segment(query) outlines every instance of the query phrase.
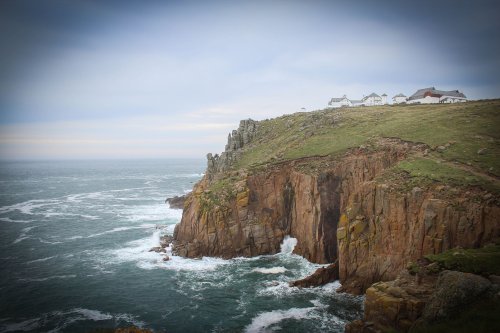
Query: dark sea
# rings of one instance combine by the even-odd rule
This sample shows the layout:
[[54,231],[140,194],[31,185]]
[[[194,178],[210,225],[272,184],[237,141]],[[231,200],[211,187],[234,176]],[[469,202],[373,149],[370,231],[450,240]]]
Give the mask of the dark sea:
[[186,259],[174,256],[165,263],[161,254],[148,251],[158,245],[161,234],[173,234],[174,227],[181,219],[182,211],[168,208],[165,198],[187,193],[202,176],[205,168],[205,160],[136,160],[129,161],[0,162],[0,332],[90,332],[133,325],[159,332],[343,332],[345,323],[362,316],[362,298],[334,292],[339,286],[337,281],[320,288],[302,289],[288,287],[288,282],[308,275],[321,267],[291,253],[296,241],[292,238],[284,239],[281,254],[224,260],[218,258]]

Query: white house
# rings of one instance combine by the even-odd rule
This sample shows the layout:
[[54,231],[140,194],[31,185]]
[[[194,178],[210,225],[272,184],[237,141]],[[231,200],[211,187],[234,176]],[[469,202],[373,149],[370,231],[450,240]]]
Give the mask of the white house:
[[391,99],[393,100],[393,104],[399,104],[406,103],[407,99],[407,98],[404,94],[400,93],[396,95]]
[[407,103],[414,104],[419,104],[442,103],[449,103],[464,102],[468,100],[465,95],[457,90],[447,91],[436,90],[435,87],[430,87],[417,90],[413,95],[408,98]]
[[387,103],[387,96],[388,95],[384,94],[381,96],[378,95],[374,93],[370,94],[370,95],[363,97],[362,101],[361,99],[363,105],[368,106],[378,105],[382,105]]
[[350,100],[344,95],[343,97],[339,98],[332,98],[329,103],[328,102],[329,107],[336,108],[348,106],[352,106],[352,104]]
[[373,93],[364,97],[360,100],[351,100],[346,97],[346,95],[340,98],[332,98],[328,104],[329,107],[336,108],[350,106],[365,106],[382,105],[387,104],[387,95],[383,94],[382,96]]

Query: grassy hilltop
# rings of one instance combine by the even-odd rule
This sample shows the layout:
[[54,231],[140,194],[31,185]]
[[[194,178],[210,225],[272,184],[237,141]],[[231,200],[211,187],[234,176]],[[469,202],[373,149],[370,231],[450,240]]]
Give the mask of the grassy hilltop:
[[400,163],[389,172],[385,177],[398,177],[402,175],[414,185],[419,183],[440,182],[456,186],[467,185],[477,185],[495,192],[500,191],[500,99],[454,104],[408,105],[394,105],[333,109],[297,113],[259,122],[257,133],[252,143],[244,148],[240,158],[234,167],[253,170],[284,161],[308,157],[336,158],[351,148],[364,146],[370,149],[376,141],[382,138],[398,138],[402,140],[427,144],[430,151],[423,156],[414,156]]

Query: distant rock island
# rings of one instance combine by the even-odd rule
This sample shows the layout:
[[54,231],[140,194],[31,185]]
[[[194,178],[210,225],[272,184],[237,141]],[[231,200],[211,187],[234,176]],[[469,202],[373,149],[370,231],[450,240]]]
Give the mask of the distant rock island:
[[285,235],[298,239],[294,252],[315,263],[327,264],[336,263],[306,279],[290,283],[304,288],[338,279],[342,283],[341,291],[366,295],[364,319],[347,325],[346,332],[359,332],[453,330],[456,324],[463,328],[483,322],[483,331],[498,331],[498,322],[494,314],[500,311],[500,134],[500,100],[427,105],[389,105],[358,108],[342,108],[298,113],[264,121],[242,120],[238,129],[229,135],[225,151],[219,155],[208,154],[206,173],[183,203],[183,216],[174,233],[174,253],[191,258],[206,256],[228,258],[278,253]]

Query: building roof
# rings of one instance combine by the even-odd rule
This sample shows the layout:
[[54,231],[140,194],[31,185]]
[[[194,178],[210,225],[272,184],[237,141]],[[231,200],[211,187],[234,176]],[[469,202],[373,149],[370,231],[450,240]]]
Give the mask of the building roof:
[[380,95],[383,96],[387,96],[387,94],[383,93],[385,94]]
[[336,102],[340,102],[345,99],[347,99],[345,96],[344,97],[338,98],[332,98],[329,103],[331,104],[332,103]]
[[364,101],[371,97],[378,98],[380,98],[380,96],[374,93],[371,94],[367,96],[363,97],[362,101]]
[[420,99],[425,97],[427,93],[427,95],[433,95],[437,97],[447,96],[456,97],[466,98],[466,96],[462,93],[457,90],[450,91],[446,91],[436,90],[435,87],[428,87],[430,88],[425,88],[417,90],[413,95],[408,98],[410,100]]
[[396,95],[392,98],[401,97],[406,97],[404,94],[400,93]]

